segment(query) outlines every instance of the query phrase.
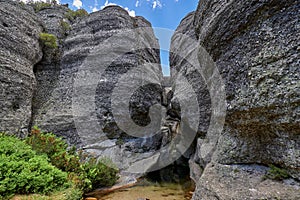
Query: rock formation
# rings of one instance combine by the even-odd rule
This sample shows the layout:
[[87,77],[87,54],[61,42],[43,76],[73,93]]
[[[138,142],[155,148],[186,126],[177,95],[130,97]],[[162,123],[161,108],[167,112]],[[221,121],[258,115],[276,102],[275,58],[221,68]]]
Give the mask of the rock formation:
[[32,104],[33,93],[36,86],[36,79],[33,72],[34,65],[40,61],[42,57],[42,50],[39,41],[39,34],[42,30],[42,26],[41,23],[31,7],[10,1],[0,1],[0,33],[1,37],[0,42],[0,78],[1,90],[0,105],[1,109],[0,116],[0,132],[6,131],[11,134],[18,134],[21,136],[25,136],[28,132],[32,114],[31,110]]
[[[168,149],[167,154],[154,154],[175,140],[173,148],[178,148],[183,156],[170,169],[189,158],[190,176],[196,183],[196,190],[192,199],[300,199],[299,191],[300,163],[300,135],[299,118],[300,92],[299,50],[300,0],[229,1],[201,0],[196,11],[189,14],[183,19],[172,38],[170,53],[171,79],[163,78],[160,64],[159,45],[149,22],[142,17],[131,17],[122,7],[110,6],[100,11],[78,18],[70,17],[73,13],[67,7],[60,5],[50,5],[37,10],[31,6],[7,0],[0,0],[0,74],[1,94],[0,131],[25,137],[33,125],[38,125],[42,130],[52,132],[66,139],[69,144],[77,146],[98,157],[109,156],[121,170],[125,171],[137,162],[135,166],[146,171],[172,159],[174,149]],[[41,31],[57,36],[57,48],[51,48],[43,45],[39,38]],[[281,173],[280,181],[265,179],[269,173]],[[146,167],[141,164],[144,158],[151,158]],[[167,117],[163,120],[162,112],[166,107]],[[169,169],[165,168],[161,173],[168,173]],[[180,148],[186,143],[190,148]],[[178,140],[185,140],[176,145]],[[274,172],[269,172],[272,165]],[[167,180],[173,178],[168,174]]]
[[[148,138],[136,138],[144,134],[139,131],[134,135],[127,134],[126,127],[128,120],[119,119],[128,114],[132,122],[140,126],[146,126],[152,122],[148,115],[151,107],[162,102],[162,89],[161,85],[162,73],[159,54],[159,45],[149,22],[142,17],[132,17],[123,9],[117,6],[110,6],[100,11],[75,20],[74,13],[65,6],[44,4],[42,8],[36,9],[36,7],[10,1],[1,1],[1,70],[2,97],[1,102],[3,109],[1,113],[1,131],[12,133],[26,133],[33,125],[37,125],[44,131],[52,132],[66,139],[70,145],[75,145],[101,157],[106,156],[111,157],[120,169],[126,169],[131,163],[144,157],[143,153],[149,151],[149,155],[161,146],[161,135],[158,134]],[[39,35],[42,31],[56,36],[58,48],[51,48],[39,43]],[[82,74],[88,74],[87,81],[81,82]],[[113,96],[113,91],[119,89],[121,92]],[[158,122],[157,129],[160,130],[160,119],[157,115]],[[121,100],[127,95],[128,101]],[[91,110],[84,106],[94,106]],[[115,122],[118,115],[119,122]],[[113,108],[117,109],[113,114]],[[108,48],[106,52],[101,51]],[[122,53],[122,48],[126,50]]]
[[[172,39],[172,48],[175,55],[171,53],[170,60],[174,83],[180,74],[186,77],[190,77],[194,67],[179,57],[185,55],[187,44],[185,39],[179,33],[184,33],[190,38],[197,37],[197,43],[205,49],[216,64],[217,68],[223,79],[226,91],[226,116],[223,130],[220,135],[204,132],[208,127],[206,120],[216,95],[210,95],[211,102],[206,99],[198,99],[201,111],[200,127],[198,131],[199,135],[195,154],[190,161],[191,172],[193,179],[198,183],[193,199],[276,199],[299,199],[299,184],[292,186],[300,176],[300,158],[299,99],[300,95],[299,84],[300,77],[299,68],[299,19],[300,1],[279,1],[275,0],[261,1],[212,1],[205,0],[200,1],[196,12],[188,15],[181,23]],[[292,185],[285,182],[263,181],[263,177],[267,173],[269,165],[274,165],[285,170],[295,180],[291,179]],[[206,83],[200,75],[195,80],[191,80],[191,84],[196,83],[200,85],[194,90],[198,95],[206,97],[208,92],[200,88]],[[206,55],[196,51],[194,56],[200,63],[207,59]],[[214,149],[207,149],[211,140],[217,138]],[[177,86],[178,90],[184,91],[183,87]],[[173,107],[178,107],[174,99]],[[176,98],[176,87],[173,85]],[[210,154],[206,154],[209,150]]]
[[[160,80],[162,76],[160,65],[159,50],[159,46],[151,28],[151,24],[141,17],[131,18],[124,9],[116,6],[110,6],[101,11],[93,13],[72,24],[71,30],[67,37],[63,38],[60,62],[56,65],[52,62],[45,68],[38,70],[40,83],[47,90],[38,90],[37,94],[41,91],[40,97],[44,94],[49,94],[46,99],[36,111],[33,122],[44,130],[53,132],[66,138],[71,144],[79,146],[99,156],[108,156],[115,155],[111,158],[121,169],[125,169],[132,162],[131,158],[137,159],[140,152],[136,152],[139,148],[142,152],[157,148],[159,144],[157,140],[150,140],[146,142],[142,139],[135,139],[119,128],[112,110],[112,94],[123,75],[138,68],[136,73],[151,73],[158,84],[144,86],[134,93],[130,102],[121,102],[123,110],[119,115],[124,116],[130,109],[132,117],[138,125],[146,122],[150,106],[161,101],[161,92]],[[122,44],[127,41],[118,35],[127,30],[133,30],[141,27],[147,27],[148,33],[139,33],[131,42],[141,45],[132,52],[127,52],[123,55],[117,55],[111,60],[111,56],[100,51],[111,47],[105,46],[108,40],[111,46]],[[149,62],[158,64],[151,68],[139,69],[143,64]],[[84,82],[79,81],[81,73],[88,74]],[[123,87],[129,87],[135,83],[131,80],[124,83]],[[100,62],[110,59],[110,63],[106,66]],[[79,108],[75,110],[76,104],[74,99],[79,100]],[[124,94],[120,94],[113,98],[121,99]],[[145,99],[141,94],[148,94],[149,98]],[[53,33],[59,37],[60,30]],[[150,44],[156,48],[146,49]],[[62,16],[57,17],[70,23]],[[86,108],[94,104],[96,108]],[[100,77],[93,79],[95,74]],[[47,16],[53,10],[49,9]],[[52,91],[50,85],[55,86]],[[49,80],[52,76],[55,80]],[[78,88],[75,84],[81,84]],[[46,24],[50,22],[43,20]],[[49,73],[54,73],[51,77]],[[89,66],[94,64],[97,66]]]

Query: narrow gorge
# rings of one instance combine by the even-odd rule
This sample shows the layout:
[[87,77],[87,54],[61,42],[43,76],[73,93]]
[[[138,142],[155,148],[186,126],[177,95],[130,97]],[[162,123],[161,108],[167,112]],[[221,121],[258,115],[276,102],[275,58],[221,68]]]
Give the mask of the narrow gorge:
[[[54,4],[38,9],[33,6],[10,0],[0,0],[0,107],[0,131],[23,138],[28,136],[32,127],[37,126],[45,132],[51,132],[61,137],[71,146],[81,149],[97,158],[108,157],[116,164],[124,181],[129,183],[146,176],[162,181],[177,182],[183,179],[191,179],[195,185],[192,200],[237,199],[300,199],[300,20],[300,0],[248,0],[200,0],[195,11],[190,13],[182,20],[172,36],[169,56],[171,75],[166,78],[162,72],[159,42],[149,21],[140,16],[131,17],[125,9],[118,6],[109,6],[96,12],[74,16],[67,5]],[[286,173],[286,177],[275,180],[267,176],[273,167]],[[41,32],[54,37],[55,43],[50,45],[41,39]]]

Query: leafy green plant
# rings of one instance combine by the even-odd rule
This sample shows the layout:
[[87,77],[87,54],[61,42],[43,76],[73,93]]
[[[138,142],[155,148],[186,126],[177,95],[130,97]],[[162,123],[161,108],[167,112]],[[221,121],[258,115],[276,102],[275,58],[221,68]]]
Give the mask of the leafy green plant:
[[73,187],[69,188],[70,189],[64,191],[64,195],[66,200],[81,200],[82,198],[83,193],[80,189],[75,187]]
[[289,176],[289,175],[285,169],[279,168],[273,165],[270,165],[270,168],[267,173],[263,178],[266,179],[278,180],[282,180],[290,177]]
[[83,17],[88,15],[88,12],[86,10],[82,9],[79,9],[75,11],[71,10],[69,10],[65,15],[66,18],[70,21],[74,21],[75,19]]
[[35,151],[33,151],[31,147],[24,142],[12,136],[8,136],[0,133],[0,197],[8,197],[16,193],[20,194],[35,193],[48,193],[59,189],[68,187],[69,183],[67,180],[67,173],[63,172],[52,165],[48,161],[47,157],[42,155],[37,155]]
[[71,151],[67,151],[68,146],[65,141],[55,135],[51,133],[42,133],[39,128],[35,126],[32,130],[31,132],[31,136],[27,138],[26,139],[26,143],[32,146],[33,149],[39,154],[43,154],[47,156],[50,160],[51,163],[58,168],[64,171],[69,172],[76,172],[80,170],[80,163],[79,156],[75,154],[74,148],[69,150]]
[[116,182],[118,178],[117,174],[118,172],[117,168],[113,165],[111,161],[106,158],[104,158],[98,161],[94,158],[89,158],[89,160],[83,165],[83,169],[84,169],[86,174],[86,178],[91,181],[91,187],[86,187],[86,190],[92,190],[97,188],[95,187],[107,186],[111,186]]
[[48,156],[52,164],[58,168],[68,173],[69,180],[71,180],[77,187],[86,192],[94,189],[100,186],[110,186],[114,184],[118,178],[117,174],[118,171],[114,164],[108,159],[102,159],[98,161],[95,157],[90,157],[81,150],[77,152],[75,148],[67,150],[68,146],[62,139],[58,137],[51,133],[42,133],[38,127],[33,127],[31,132],[31,136],[26,139],[26,142],[31,145],[33,149],[37,151],[40,154]]
[[52,49],[56,49],[58,48],[57,43],[57,37],[55,35],[46,33],[40,33],[39,36],[39,38],[43,45],[47,47]]

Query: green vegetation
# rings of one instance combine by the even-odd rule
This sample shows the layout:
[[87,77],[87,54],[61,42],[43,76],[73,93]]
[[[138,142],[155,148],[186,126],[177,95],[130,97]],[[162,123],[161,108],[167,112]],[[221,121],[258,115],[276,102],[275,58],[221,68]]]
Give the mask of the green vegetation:
[[52,4],[51,3],[39,2],[33,2],[35,3],[30,3],[30,5],[32,5],[36,13],[37,12],[38,12],[46,8],[48,8],[52,6]]
[[91,183],[90,188],[86,189],[91,190],[96,189],[96,187],[112,186],[117,180],[118,178],[117,173],[118,171],[115,165],[109,159],[105,158],[99,160],[99,162],[94,158],[90,158],[83,166],[83,168],[86,174],[86,178],[91,181]]
[[[31,135],[23,141],[12,136],[8,136],[0,133],[0,193],[2,198],[7,198],[15,194],[30,194],[35,193],[38,199],[48,199],[48,197],[36,194],[48,194],[52,193],[50,199],[74,199],[80,199],[83,193],[90,191],[102,186],[110,186],[114,184],[118,178],[118,171],[109,159],[102,159],[98,162],[96,158],[90,157],[81,151],[77,152],[74,147],[68,150],[68,145],[60,138],[51,133],[42,133],[36,126],[31,130]],[[31,198],[35,199],[34,194]]]
[[75,19],[83,17],[88,15],[88,12],[86,10],[82,9],[79,9],[75,11],[71,10],[69,10],[65,15],[66,18],[70,21],[74,21]]
[[62,28],[65,33],[71,30],[71,26],[69,25],[70,24],[64,21],[62,19],[60,23]]
[[54,5],[57,5],[57,1],[56,0],[52,0],[49,2],[35,2],[31,0],[31,1],[28,2],[30,6],[31,5],[34,8],[35,12],[38,12],[42,10],[50,7]]
[[32,146],[33,150],[35,150],[38,154],[45,155],[49,158],[50,162],[55,166],[60,169],[67,172],[78,171],[80,166],[79,167],[80,164],[78,156],[73,152],[69,151],[67,151],[68,145],[60,138],[51,133],[41,133],[41,131],[36,127],[35,126],[31,132],[31,136],[25,139],[26,143]]
[[120,146],[124,144],[124,140],[122,138],[118,138],[116,142],[116,145]]
[[38,194],[19,195],[15,195],[12,199],[13,200],[81,200],[82,198],[82,193],[79,189],[74,187],[70,187],[70,188],[60,191],[54,192],[48,195]]
[[267,174],[263,177],[264,179],[281,180],[288,178],[289,178],[289,175],[285,169],[279,168],[273,165],[270,165],[270,168]]
[[63,172],[52,165],[48,161],[46,156],[41,155],[37,155],[35,151],[33,151],[31,147],[24,142],[12,136],[1,134],[0,137],[0,198],[8,197],[16,193],[40,193],[45,194],[69,186],[67,180],[67,173]]
[[38,154],[45,155],[49,158],[51,163],[55,166],[63,171],[68,172],[70,181],[71,179],[73,183],[75,183],[76,187],[81,189],[82,191],[87,192],[101,186],[110,186],[114,184],[118,178],[117,174],[118,170],[108,159],[103,159],[98,162],[95,158],[89,156],[80,151],[77,153],[74,148],[67,150],[68,145],[60,138],[51,133],[43,133],[36,127],[34,127],[31,133],[31,136],[26,139],[26,142],[32,146],[32,148],[38,152]]
[[43,45],[52,49],[56,49],[58,48],[57,43],[57,37],[55,35],[46,33],[40,33],[39,36],[39,38]]

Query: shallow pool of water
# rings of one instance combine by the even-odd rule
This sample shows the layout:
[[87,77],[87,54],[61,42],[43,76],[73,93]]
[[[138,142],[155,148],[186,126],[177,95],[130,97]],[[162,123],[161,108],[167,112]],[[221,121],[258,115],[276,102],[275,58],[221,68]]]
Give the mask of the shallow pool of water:
[[146,185],[140,184],[139,185],[128,188],[118,190],[108,194],[104,196],[94,196],[98,198],[96,199],[103,200],[136,200],[140,199],[159,200],[190,200],[192,196],[192,188],[191,183],[178,184],[170,183],[164,183],[162,184],[150,184]]

